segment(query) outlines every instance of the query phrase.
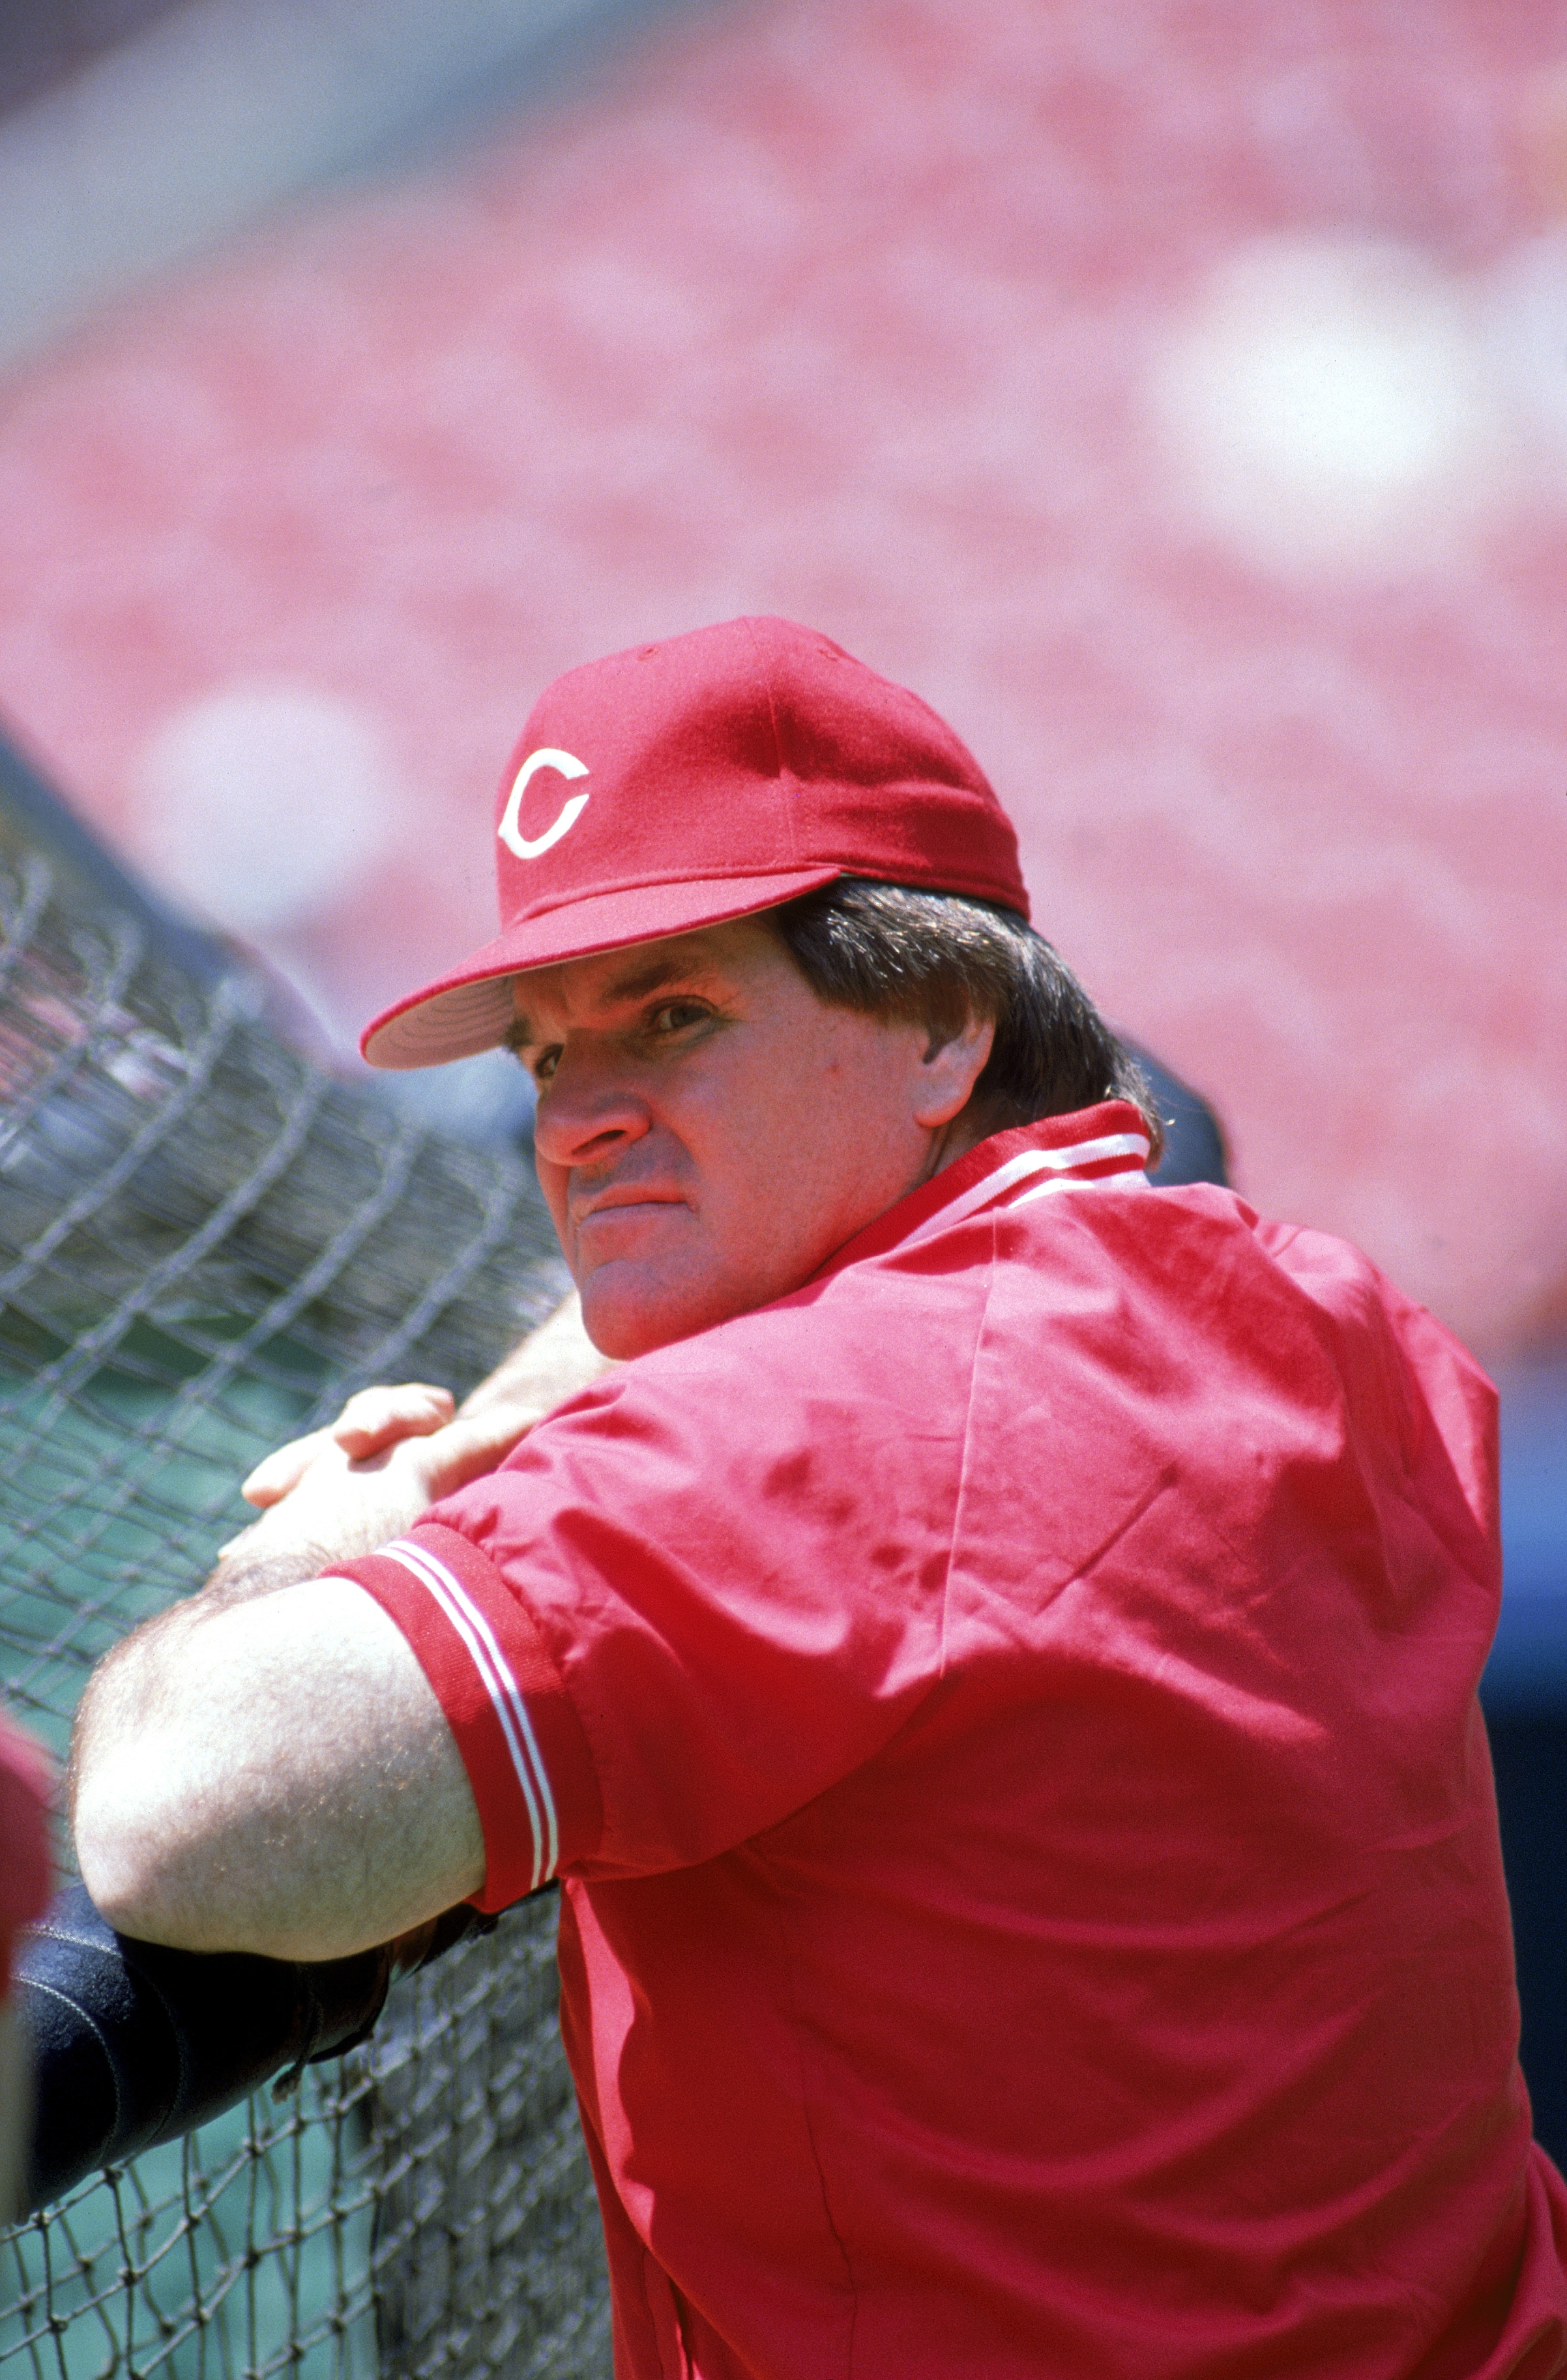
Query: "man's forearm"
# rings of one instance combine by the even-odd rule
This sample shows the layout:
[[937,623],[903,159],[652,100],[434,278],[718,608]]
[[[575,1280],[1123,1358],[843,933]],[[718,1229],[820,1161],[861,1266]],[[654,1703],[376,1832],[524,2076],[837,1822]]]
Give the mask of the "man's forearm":
[[190,1651],[198,1636],[216,1614],[318,1575],[328,1564],[312,1547],[247,1560],[241,1557],[221,1562],[200,1592],[151,1619],[112,1648],[93,1670],[77,1710],[67,1784],[68,1806],[74,1811],[82,1760],[87,1753],[108,1742],[145,1739],[157,1725],[172,1682],[188,1670]]
[[319,1480],[245,1534],[197,1593],[145,1622],[110,1651],[93,1672],[78,1710],[68,1782],[72,1807],[84,1750],[112,1741],[128,1742],[162,1723],[166,1706],[188,1684],[201,1633],[215,1617],[258,1598],[319,1577],[337,1562],[374,1550],[418,1517],[430,1500],[424,1477],[415,1472],[398,1495],[388,1465],[377,1476],[373,1489],[352,1475],[353,1466],[341,1458],[334,1467],[341,1486],[324,1490]]
[[96,1676],[79,1714],[72,1765],[73,1815],[81,1876],[103,1912],[119,1931],[181,1949],[246,1950],[304,1961],[337,1958],[403,1933],[479,1889],[485,1873],[482,1838],[462,1762],[435,1697],[405,1639],[370,1597],[346,1580],[326,1577],[184,1609],[146,1632]]
[[79,1709],[71,1767],[72,1814],[83,1881],[118,1930],[185,1949],[247,1949],[303,1960],[336,1957],[402,1932],[475,1890],[483,1878],[482,1841],[462,1764],[435,1699],[405,1640],[368,1595],[322,1572],[403,1533],[465,1456],[418,1439],[372,1464],[353,1464],[337,1450],[315,1463],[298,1488],[259,1523],[200,1593],[146,1624],[99,1666]]
[[519,1420],[526,1415],[538,1420],[617,1366],[593,1347],[583,1328],[579,1298],[574,1291],[541,1327],[536,1329],[472,1391],[458,1409],[460,1417],[471,1417],[504,1410]]

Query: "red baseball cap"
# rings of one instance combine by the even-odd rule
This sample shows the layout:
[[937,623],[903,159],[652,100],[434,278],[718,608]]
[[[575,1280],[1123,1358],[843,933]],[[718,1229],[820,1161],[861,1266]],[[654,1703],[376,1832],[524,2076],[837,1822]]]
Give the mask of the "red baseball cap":
[[977,763],[954,734],[918,697],[872,673],[824,636],[778,618],[743,618],[613,655],[565,674],[539,699],[500,784],[495,815],[501,934],[453,970],[377,1016],[361,1038],[364,1058],[380,1068],[412,1069],[476,1053],[501,1042],[514,1013],[509,979],[516,973],[758,913],[845,875],[969,894],[1028,915],[1014,830]]

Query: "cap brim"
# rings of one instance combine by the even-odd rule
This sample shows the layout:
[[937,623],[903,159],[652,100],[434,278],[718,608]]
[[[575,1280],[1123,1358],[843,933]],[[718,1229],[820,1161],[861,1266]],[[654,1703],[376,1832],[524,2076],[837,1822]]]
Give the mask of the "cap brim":
[[459,967],[383,1013],[364,1030],[359,1048],[369,1064],[387,1070],[415,1070],[480,1053],[502,1043],[515,1012],[509,979],[528,970],[688,931],[761,912],[832,880],[844,871],[838,866],[820,866],[766,876],[704,880],[638,887],[594,895],[522,921],[472,954]]

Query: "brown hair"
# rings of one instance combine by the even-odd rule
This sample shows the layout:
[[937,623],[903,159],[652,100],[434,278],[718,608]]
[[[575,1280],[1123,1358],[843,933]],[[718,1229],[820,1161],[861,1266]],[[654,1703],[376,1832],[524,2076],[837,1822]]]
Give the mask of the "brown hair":
[[778,934],[812,990],[824,1002],[892,1020],[919,1023],[938,1046],[959,1031],[971,1014],[995,1025],[992,1050],[970,1097],[969,1108],[987,1134],[1116,1098],[1137,1107],[1149,1131],[1151,1163],[1160,1155],[1164,1135],[1147,1079],[1055,951],[1015,913],[987,901],[844,877],[760,917]]

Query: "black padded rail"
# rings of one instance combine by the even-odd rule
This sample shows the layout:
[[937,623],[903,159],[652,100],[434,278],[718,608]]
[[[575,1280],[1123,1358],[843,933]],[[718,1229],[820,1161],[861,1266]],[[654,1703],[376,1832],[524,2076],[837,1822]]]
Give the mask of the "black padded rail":
[[33,2050],[35,2075],[33,2143],[28,2190],[28,2208],[49,2204],[92,2171],[182,2135],[243,2099],[276,2074],[354,2046],[368,2035],[384,2002],[393,1967],[385,1946],[335,1961],[306,1964],[240,1954],[200,1955],[131,1940],[112,1930],[79,1883],[61,1894],[43,1921],[22,1937],[15,1980],[17,2005]]

